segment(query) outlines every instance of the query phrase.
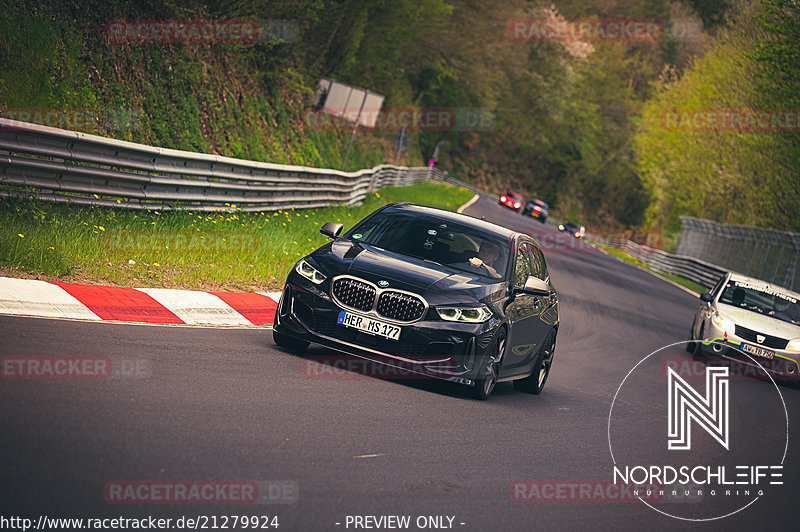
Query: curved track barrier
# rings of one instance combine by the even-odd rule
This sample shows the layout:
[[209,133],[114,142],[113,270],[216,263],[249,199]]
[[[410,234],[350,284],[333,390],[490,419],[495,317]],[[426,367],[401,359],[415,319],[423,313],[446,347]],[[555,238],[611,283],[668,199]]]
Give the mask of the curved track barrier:
[[163,209],[189,208],[201,211],[229,210],[234,205],[244,211],[269,211],[290,208],[312,208],[330,205],[354,205],[379,187],[407,185],[431,179],[442,179],[443,172],[425,167],[410,168],[385,165],[355,172],[266,163],[155,147],[78,132],[0,118],[0,181],[4,186],[0,194],[7,195],[29,192],[44,200],[140,209]]

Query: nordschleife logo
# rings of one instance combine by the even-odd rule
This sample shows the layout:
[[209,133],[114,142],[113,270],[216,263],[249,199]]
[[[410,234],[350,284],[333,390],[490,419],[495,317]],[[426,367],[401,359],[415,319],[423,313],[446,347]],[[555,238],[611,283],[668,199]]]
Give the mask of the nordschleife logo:
[[696,423],[716,440],[727,450],[729,449],[729,367],[708,367],[706,371],[706,389],[704,397],[691,386],[672,368],[668,368],[668,449],[673,450],[691,450],[692,420]]
[[758,358],[739,351],[724,353],[759,373],[756,378],[732,379],[727,359],[714,357],[705,362],[699,362],[686,353],[687,341],[664,347],[641,359],[622,380],[611,403],[608,420],[608,441],[612,464],[610,479],[618,488],[629,491],[644,504],[665,516],[688,521],[709,521],[733,516],[755,504],[761,498],[775,496],[784,484],[784,462],[788,452],[788,415],[781,391]]

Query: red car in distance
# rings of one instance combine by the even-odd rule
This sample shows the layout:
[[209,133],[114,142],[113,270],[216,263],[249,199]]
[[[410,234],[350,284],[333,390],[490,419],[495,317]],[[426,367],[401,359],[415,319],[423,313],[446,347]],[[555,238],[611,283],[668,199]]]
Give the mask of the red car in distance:
[[521,209],[524,201],[522,195],[515,192],[508,192],[501,196],[499,200],[499,204],[517,211]]

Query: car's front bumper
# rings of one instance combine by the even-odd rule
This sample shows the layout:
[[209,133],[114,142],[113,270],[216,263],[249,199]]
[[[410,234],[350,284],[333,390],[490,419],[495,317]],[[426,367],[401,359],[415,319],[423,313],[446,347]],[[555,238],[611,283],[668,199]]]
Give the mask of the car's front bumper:
[[708,332],[702,342],[701,354],[709,356],[721,356],[754,367],[759,366],[773,375],[795,380],[800,380],[800,353],[792,352],[784,349],[766,348],[773,353],[771,358],[748,353],[743,350],[743,345],[747,344],[757,347],[763,347],[757,343],[738,336],[732,331],[723,329],[715,325],[713,321],[708,320]]
[[488,347],[500,321],[494,318],[482,323],[465,323],[423,319],[408,325],[402,325],[399,340],[393,340],[370,334],[339,324],[337,320],[341,311],[354,312],[340,307],[323,289],[290,275],[276,313],[274,327],[279,333],[334,349],[352,355],[397,368],[405,373],[471,385],[481,373],[480,368],[485,366]]

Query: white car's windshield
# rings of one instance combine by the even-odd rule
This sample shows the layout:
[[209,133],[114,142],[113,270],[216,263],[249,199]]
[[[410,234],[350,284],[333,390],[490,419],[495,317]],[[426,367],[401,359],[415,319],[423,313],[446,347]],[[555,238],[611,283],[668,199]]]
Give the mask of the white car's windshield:
[[792,295],[782,291],[741,281],[729,281],[720,296],[719,302],[766,315],[789,323],[800,324],[800,301]]

